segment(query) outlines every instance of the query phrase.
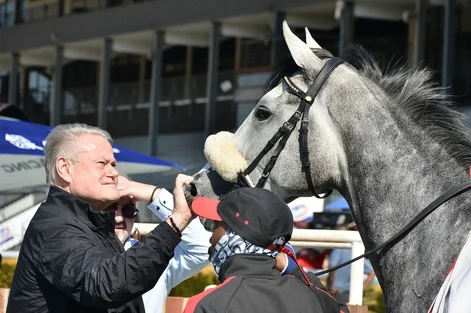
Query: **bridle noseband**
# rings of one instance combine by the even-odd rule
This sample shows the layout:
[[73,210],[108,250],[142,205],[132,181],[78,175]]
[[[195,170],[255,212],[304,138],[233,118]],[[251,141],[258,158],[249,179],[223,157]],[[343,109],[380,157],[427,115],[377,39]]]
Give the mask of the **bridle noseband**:
[[[275,135],[271,138],[263,149],[250,164],[245,171],[238,176],[238,181],[241,186],[247,186],[259,188],[263,188],[279,156],[300,119],[302,119],[298,137],[301,164],[302,164],[301,170],[304,172],[309,190],[316,198],[325,198],[331,194],[331,190],[321,197],[315,190],[310,171],[309,151],[308,142],[308,128],[309,110],[320,90],[336,67],[345,62],[335,57],[327,61],[312,85],[308,89],[305,93],[293,83],[290,78],[284,76],[284,80],[288,88],[289,92],[300,98],[300,103],[297,109],[294,113],[279,129]],[[261,177],[255,186],[250,179],[249,175],[256,167],[264,156],[275,146],[278,141],[278,145],[271,156],[262,173]]]
[[[304,92],[293,83],[290,78],[284,76],[284,80],[288,87],[289,92],[301,99],[299,106],[292,116],[285,122],[243,173],[238,174],[238,185],[263,188],[281,152],[284,148],[288,139],[299,121],[302,118],[299,134],[299,140],[300,158],[302,166],[302,170],[305,174],[308,187],[312,194],[318,198],[324,198],[330,195],[332,190],[321,196],[315,191],[310,171],[309,153],[308,144],[308,126],[309,110],[320,90],[336,67],[344,62],[337,58],[331,58],[323,67],[313,84]],[[423,220],[442,204],[455,197],[471,190],[471,180],[469,180],[451,188],[432,202],[425,208],[410,222],[390,239],[361,255],[355,258],[327,270],[316,273],[317,276],[330,272],[354,262],[366,256],[373,256],[380,259],[391,249],[406,236]],[[263,171],[262,175],[255,187],[248,175],[253,171],[261,160],[275,145],[279,140],[279,143],[269,160]]]
[[[315,191],[310,171],[309,153],[308,144],[308,126],[309,110],[320,90],[336,67],[344,62],[337,58],[331,58],[323,67],[313,84],[304,92],[293,83],[290,78],[284,76],[284,80],[288,87],[289,92],[301,99],[299,106],[292,116],[282,125],[278,131],[269,141],[264,148],[250,164],[244,172],[238,175],[238,185],[263,188],[281,152],[284,148],[288,139],[299,121],[302,118],[299,134],[299,140],[300,158],[302,166],[302,170],[305,174],[308,187],[312,194],[318,198],[324,198],[330,195],[332,190],[321,196]],[[391,249],[406,236],[423,220],[442,204],[455,197],[471,190],[471,180],[469,180],[451,188],[432,202],[425,208],[410,222],[390,239],[361,255],[355,258],[327,270],[315,274],[318,276],[330,272],[354,262],[366,256],[373,256],[380,259]],[[262,175],[255,187],[248,175],[253,171],[261,160],[275,145],[279,140],[279,143],[269,160],[263,171]]]

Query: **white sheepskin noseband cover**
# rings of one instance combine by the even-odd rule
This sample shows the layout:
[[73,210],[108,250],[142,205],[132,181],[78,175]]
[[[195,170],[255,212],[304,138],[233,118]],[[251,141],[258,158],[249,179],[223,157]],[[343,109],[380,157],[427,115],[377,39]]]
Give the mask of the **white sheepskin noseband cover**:
[[234,134],[224,131],[208,137],[205,142],[204,153],[207,160],[213,169],[225,180],[229,182],[237,182],[237,178],[238,174],[244,171],[248,167],[248,163],[235,146],[232,138]]

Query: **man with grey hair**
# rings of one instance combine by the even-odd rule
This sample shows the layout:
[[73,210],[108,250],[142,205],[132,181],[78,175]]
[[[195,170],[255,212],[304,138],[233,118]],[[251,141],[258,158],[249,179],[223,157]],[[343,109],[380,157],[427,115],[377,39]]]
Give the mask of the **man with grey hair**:
[[181,233],[194,217],[185,199],[183,189],[193,178],[180,174],[176,179],[174,194],[174,209],[172,214],[136,245],[125,252],[114,232],[114,212],[103,212],[109,206],[127,193],[118,191],[117,184],[118,173],[115,168],[116,164],[112,149],[110,135],[101,129],[81,124],[59,125],[53,129],[46,140],[45,150],[47,181],[51,187],[46,201],[40,205],[25,234],[11,288],[7,309],[7,313],[53,312],[145,312],[141,295],[154,286],[173,255],[173,251],[181,239]]

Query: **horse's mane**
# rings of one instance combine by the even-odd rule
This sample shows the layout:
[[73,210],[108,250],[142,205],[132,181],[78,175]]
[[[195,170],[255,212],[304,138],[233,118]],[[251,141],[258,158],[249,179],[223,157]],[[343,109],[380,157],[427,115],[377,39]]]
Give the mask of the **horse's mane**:
[[[390,98],[392,103],[396,103],[413,121],[423,129],[428,137],[439,144],[461,165],[468,171],[471,164],[471,130],[464,125],[465,115],[452,109],[453,102],[450,96],[432,78],[433,74],[431,70],[426,68],[399,66],[391,66],[381,69],[378,63],[365,49],[358,45],[349,45],[345,52],[344,60],[357,69],[360,73],[382,88]],[[299,71],[300,69],[291,58],[281,62],[270,76],[265,86],[265,93],[276,86],[284,76],[290,76]],[[332,57],[329,51],[314,49],[314,53],[321,58]]]

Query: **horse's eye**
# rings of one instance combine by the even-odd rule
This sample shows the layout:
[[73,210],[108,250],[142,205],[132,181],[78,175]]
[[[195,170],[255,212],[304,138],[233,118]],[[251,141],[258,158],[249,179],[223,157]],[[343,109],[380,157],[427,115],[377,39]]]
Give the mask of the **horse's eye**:
[[269,109],[268,108],[264,106],[260,106],[256,111],[255,113],[255,117],[260,121],[268,119],[271,115],[271,113]]

